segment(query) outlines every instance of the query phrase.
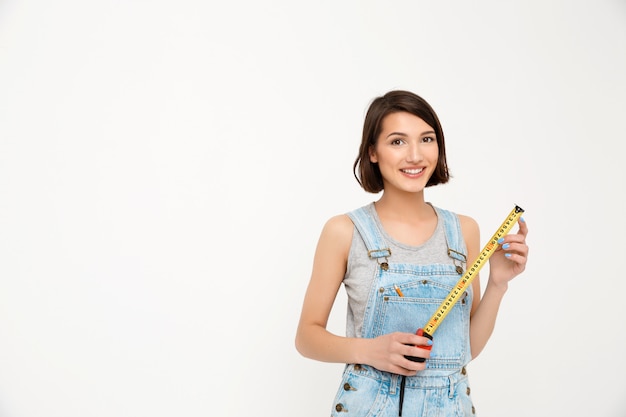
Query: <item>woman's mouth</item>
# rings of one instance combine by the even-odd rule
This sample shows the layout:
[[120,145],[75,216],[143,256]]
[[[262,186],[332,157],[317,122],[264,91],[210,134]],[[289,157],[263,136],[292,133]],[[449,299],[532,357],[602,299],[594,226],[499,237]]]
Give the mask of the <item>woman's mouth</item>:
[[415,175],[420,173],[425,169],[423,168],[416,168],[412,169],[401,169],[401,172],[411,175]]

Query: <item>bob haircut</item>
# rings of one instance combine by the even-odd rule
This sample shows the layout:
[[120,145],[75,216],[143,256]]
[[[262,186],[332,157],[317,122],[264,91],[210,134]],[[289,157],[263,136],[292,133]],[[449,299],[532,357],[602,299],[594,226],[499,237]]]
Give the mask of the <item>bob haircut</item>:
[[422,97],[407,91],[398,90],[391,91],[380,97],[375,98],[370,105],[364,121],[362,140],[358,155],[353,166],[353,172],[357,181],[366,192],[377,193],[384,189],[383,179],[378,164],[370,162],[370,149],[375,146],[382,129],[382,122],[387,115],[398,112],[407,112],[420,118],[434,129],[438,146],[438,163],[432,175],[427,182],[426,187],[448,182],[450,177],[446,159],[444,135],[439,119],[432,107]]

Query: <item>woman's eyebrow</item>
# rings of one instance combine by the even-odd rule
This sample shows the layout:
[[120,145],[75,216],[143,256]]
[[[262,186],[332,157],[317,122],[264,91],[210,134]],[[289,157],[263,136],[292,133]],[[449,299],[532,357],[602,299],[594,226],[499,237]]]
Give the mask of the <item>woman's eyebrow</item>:
[[388,133],[387,138],[391,136],[395,135],[406,136],[404,137],[409,136],[406,133],[398,132],[393,132],[389,134]]
[[[393,132],[387,135],[387,139],[388,138],[391,136],[396,135],[405,136],[403,137],[407,137],[409,136],[405,133],[401,132]],[[432,131],[427,131],[420,133],[420,136],[434,134],[436,134],[436,132],[431,130]]]

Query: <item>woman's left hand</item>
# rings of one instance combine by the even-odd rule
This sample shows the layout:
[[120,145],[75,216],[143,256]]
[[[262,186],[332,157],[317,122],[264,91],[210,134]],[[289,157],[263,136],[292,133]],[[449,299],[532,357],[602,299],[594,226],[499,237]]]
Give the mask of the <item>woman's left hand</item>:
[[524,219],[520,218],[518,223],[519,229],[516,234],[509,234],[504,237],[499,246],[490,258],[490,280],[493,284],[506,286],[508,282],[525,270],[529,249],[526,240],[528,229],[527,225]]

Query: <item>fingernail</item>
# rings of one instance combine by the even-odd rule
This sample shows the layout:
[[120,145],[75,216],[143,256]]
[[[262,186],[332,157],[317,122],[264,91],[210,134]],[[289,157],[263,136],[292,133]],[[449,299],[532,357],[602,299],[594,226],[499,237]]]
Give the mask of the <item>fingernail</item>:
[[498,239],[497,242],[499,244],[500,244],[504,242],[504,238],[502,237]]
[[502,245],[503,250],[504,249],[508,249],[510,246],[510,244],[508,243],[504,243],[506,244]]
[[427,345],[431,346],[433,343],[433,341],[429,339],[428,341],[427,339]]
[[521,216],[519,220],[523,223],[525,223],[525,219],[522,217]]
[[511,256],[511,254],[509,253],[505,253],[505,257],[510,258]]

